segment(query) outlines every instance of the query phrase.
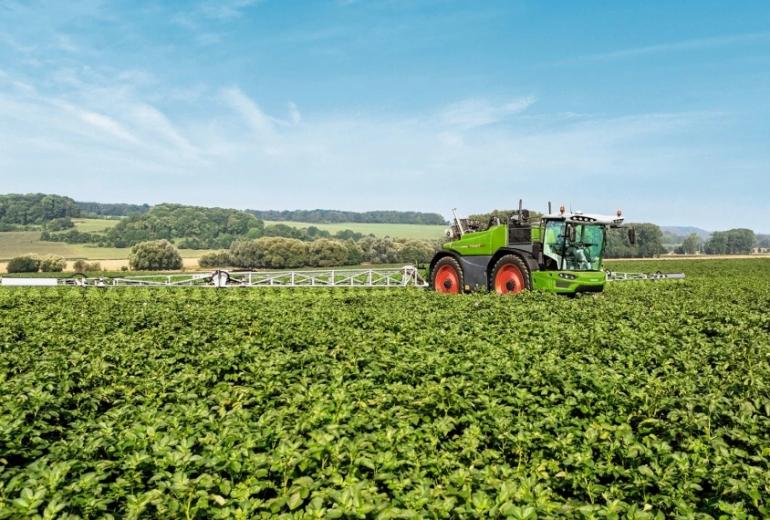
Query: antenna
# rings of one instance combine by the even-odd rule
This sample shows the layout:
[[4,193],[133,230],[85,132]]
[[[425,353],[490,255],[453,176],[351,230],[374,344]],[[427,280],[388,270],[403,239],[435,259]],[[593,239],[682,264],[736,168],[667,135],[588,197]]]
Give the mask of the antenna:
[[459,218],[458,218],[456,214],[456,209],[458,208],[452,208],[452,213],[459,231],[461,237],[465,232],[462,226],[462,224]]

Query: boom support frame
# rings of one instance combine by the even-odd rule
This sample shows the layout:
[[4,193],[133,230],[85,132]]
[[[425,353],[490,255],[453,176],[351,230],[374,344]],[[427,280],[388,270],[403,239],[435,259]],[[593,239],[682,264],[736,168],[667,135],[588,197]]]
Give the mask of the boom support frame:
[[147,275],[112,278],[102,277],[41,278],[0,278],[0,286],[69,286],[92,287],[203,287],[224,288],[247,287],[335,287],[370,288],[427,287],[427,283],[416,267],[408,265],[402,267],[367,269],[336,269],[297,271],[252,271],[246,272],[217,270],[213,272],[169,275]]

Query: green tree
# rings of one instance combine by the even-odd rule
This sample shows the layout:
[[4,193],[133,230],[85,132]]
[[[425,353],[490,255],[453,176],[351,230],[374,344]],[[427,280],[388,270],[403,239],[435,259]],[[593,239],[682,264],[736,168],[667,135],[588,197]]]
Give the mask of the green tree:
[[234,266],[244,268],[259,268],[263,267],[270,268],[300,267],[308,264],[308,248],[306,243],[300,240],[280,237],[264,237],[254,240],[241,240],[233,243],[229,250]]
[[661,230],[658,225],[647,223],[635,224],[637,239],[637,244],[638,256],[644,258],[654,257],[668,252],[662,244],[663,235]]
[[230,246],[229,253],[233,266],[244,268],[258,268],[263,266],[263,255],[264,251],[260,244],[259,239],[254,240],[240,240],[235,242]]
[[[606,256],[610,258],[639,257],[654,257],[658,255],[666,253],[666,249],[662,244],[663,238],[663,234],[661,230],[657,225],[649,223],[632,223],[623,228],[609,229],[607,233],[607,243]],[[633,227],[636,231],[636,244],[631,246],[628,236],[628,227]]]
[[[73,265],[73,269],[75,273],[84,274],[90,272],[102,271],[101,264],[98,262],[90,263],[82,259],[76,260]],[[123,266],[120,270],[128,269]]]
[[133,214],[123,219],[115,226],[106,232],[103,241],[113,247],[126,247],[145,241],[162,239],[179,241],[180,246],[194,249],[229,247],[236,238],[250,236],[257,237],[262,235],[263,223],[251,214],[233,209],[207,208],[170,204],[162,204],[152,207],[146,214]]
[[31,273],[36,272],[40,269],[41,259],[34,255],[24,255],[11,258],[6,265],[6,271],[9,273]]
[[70,217],[61,217],[59,218],[55,218],[49,221],[46,225],[46,229],[50,232],[55,232],[64,230],[74,228],[74,224]]
[[66,262],[64,258],[60,256],[54,255],[49,255],[41,259],[40,264],[40,271],[45,272],[62,272],[66,266]]
[[278,237],[264,237],[256,241],[262,249],[263,253],[263,267],[272,268],[283,268],[300,267],[308,265],[308,247],[306,243],[297,239]]
[[342,242],[335,240],[322,238],[313,241],[308,244],[308,255],[309,265],[324,267],[340,266],[347,264],[348,250]]
[[690,233],[684,240],[682,244],[682,248],[685,254],[694,254],[701,250],[702,245],[702,241],[700,237],[695,233]]
[[361,263],[363,258],[363,252],[360,246],[352,239],[345,240],[345,245],[347,253],[346,264],[349,265],[357,265]]
[[418,266],[430,262],[436,251],[435,245],[429,241],[421,240],[405,240],[400,251],[401,262],[409,263]]
[[728,250],[728,237],[727,232],[715,231],[711,235],[704,245],[704,251],[708,254],[727,254]]
[[744,228],[738,228],[736,229],[731,229],[727,231],[727,248],[729,254],[747,254],[751,252],[757,242],[755,234],[752,230]]
[[376,264],[395,263],[400,262],[400,253],[402,245],[393,239],[388,237],[383,238],[365,237],[357,243],[362,248],[363,257],[363,261]]
[[198,261],[199,266],[205,268],[221,268],[235,265],[233,257],[229,251],[218,251],[216,252],[208,253],[200,257]]
[[129,255],[129,265],[132,270],[169,270],[180,269],[183,264],[181,256],[175,246],[167,240],[156,240],[139,243],[133,246]]
[[53,219],[59,218],[76,217],[80,215],[80,211],[73,199],[66,197],[38,193],[36,194],[14,194],[0,195],[0,224],[43,224]]

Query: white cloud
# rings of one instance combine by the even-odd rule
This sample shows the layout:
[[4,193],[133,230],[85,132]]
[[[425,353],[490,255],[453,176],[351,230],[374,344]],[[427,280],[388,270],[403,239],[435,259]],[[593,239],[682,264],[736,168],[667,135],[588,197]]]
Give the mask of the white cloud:
[[262,139],[268,139],[272,140],[275,136],[275,131],[272,119],[264,113],[260,107],[237,87],[229,87],[221,90],[221,95],[223,99],[231,108],[237,112],[242,119],[251,129],[255,137]]
[[138,139],[127,130],[119,123],[113,119],[105,115],[75,107],[68,108],[83,121],[97,129],[128,143],[133,144],[139,144]]
[[297,105],[293,102],[289,102],[288,105],[290,121],[294,124],[298,124],[302,121],[302,117]]
[[443,109],[439,115],[440,122],[448,126],[464,129],[470,129],[491,124],[497,123],[511,116],[524,111],[536,102],[533,96],[527,96],[500,103],[493,103],[485,99],[468,99],[453,104]]
[[758,32],[756,33],[749,33],[690,39],[686,40],[617,50],[583,56],[566,62],[574,61],[579,62],[606,61],[670,52],[709,49],[732,45],[770,42],[770,32]]
[[256,5],[261,0],[207,0],[198,5],[198,11],[202,14],[207,17],[224,20],[238,17],[242,15],[244,10],[251,6]]
[[[709,206],[708,188],[731,171],[746,175],[760,163],[743,154],[733,156],[722,147],[714,148],[708,139],[699,141],[698,133],[724,125],[729,114],[702,112],[640,114],[621,117],[596,115],[525,113],[535,100],[529,96],[494,102],[482,96],[463,100],[417,114],[317,113],[301,114],[294,100],[274,109],[287,114],[284,120],[275,118],[237,85],[217,90],[197,89],[193,98],[175,96],[156,89],[126,88],[118,78],[114,84],[101,77],[95,87],[86,76],[69,85],[67,94],[45,95],[45,86],[33,83],[24,90],[13,85],[29,80],[6,73],[0,81],[0,170],[25,172],[2,181],[7,190],[68,192],[72,183],[88,186],[90,199],[158,202],[164,200],[239,207],[284,208],[332,207],[352,209],[394,208],[440,211],[456,205],[469,212],[510,205],[519,197],[535,201],[571,202],[583,209],[611,211],[619,205],[635,216],[644,211],[676,215],[659,191],[685,191]],[[178,119],[162,100],[172,98],[169,106],[192,105],[200,115]],[[130,176],[137,182],[114,194],[115,182]],[[213,180],[229,189],[211,191]],[[701,190],[691,187],[692,178],[699,178]],[[759,183],[755,190],[769,189]]]
[[63,34],[58,34],[54,39],[54,44],[57,49],[70,53],[74,53],[79,52],[80,48],[73,40],[70,36]]
[[134,122],[144,131],[145,135],[150,134],[155,134],[166,142],[173,145],[181,151],[190,154],[196,154],[196,148],[180,132],[169,120],[164,114],[154,107],[148,104],[141,103],[136,105],[131,112]]

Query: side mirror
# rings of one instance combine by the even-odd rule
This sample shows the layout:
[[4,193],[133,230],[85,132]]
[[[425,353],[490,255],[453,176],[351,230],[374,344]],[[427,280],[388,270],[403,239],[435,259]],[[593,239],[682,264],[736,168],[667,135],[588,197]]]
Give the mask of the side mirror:
[[629,242],[632,246],[636,244],[636,236],[635,227],[634,229],[633,227],[628,229],[628,238]]
[[576,228],[572,225],[567,225],[567,237],[570,242],[575,242],[576,238]]

